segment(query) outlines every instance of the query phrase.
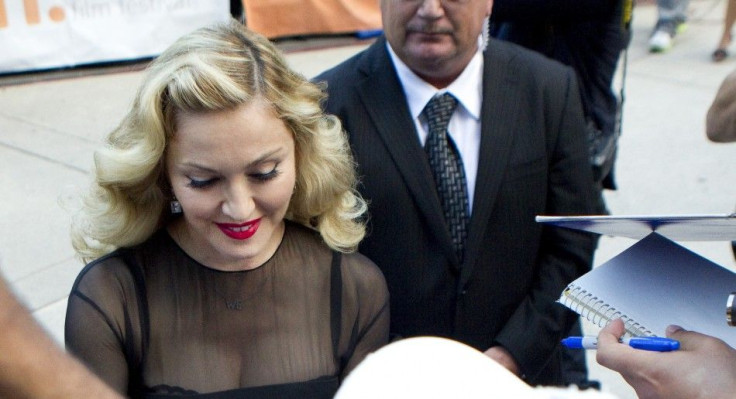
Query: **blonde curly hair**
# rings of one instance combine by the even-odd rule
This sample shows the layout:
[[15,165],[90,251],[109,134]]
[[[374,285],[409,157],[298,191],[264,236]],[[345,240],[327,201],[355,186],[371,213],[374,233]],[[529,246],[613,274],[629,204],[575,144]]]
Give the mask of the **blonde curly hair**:
[[95,180],[72,224],[72,243],[78,255],[87,262],[119,248],[140,244],[171,219],[168,207],[171,198],[170,189],[164,171],[163,160],[167,145],[175,130],[175,114],[179,112],[198,112],[230,110],[257,98],[266,99],[294,136],[296,156],[296,187],[285,218],[316,229],[329,247],[342,252],[353,252],[365,234],[364,215],[368,206],[356,191],[355,167],[342,125],[335,116],[324,114],[321,105],[325,98],[323,88],[312,83],[289,68],[279,50],[267,39],[249,30],[235,20],[199,29],[177,40],[150,65],[131,108],[118,127],[109,134],[104,147],[95,152]]

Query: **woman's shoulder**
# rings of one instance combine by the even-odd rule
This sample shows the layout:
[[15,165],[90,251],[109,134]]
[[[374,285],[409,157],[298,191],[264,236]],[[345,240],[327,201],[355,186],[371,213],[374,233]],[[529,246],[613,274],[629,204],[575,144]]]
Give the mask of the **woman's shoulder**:
[[374,290],[378,288],[386,289],[386,282],[383,274],[376,264],[363,254],[356,252],[352,253],[346,253],[342,254],[342,269],[344,274],[350,279],[354,280],[356,285],[368,288]]
[[343,253],[344,261],[348,266],[363,270],[367,273],[376,274],[383,276],[381,272],[377,265],[370,259],[366,256],[358,252],[353,252],[351,253]]
[[100,308],[116,307],[119,302],[119,298],[123,298],[135,292],[135,279],[126,261],[125,249],[119,249],[111,253],[95,260],[87,264],[78,275],[69,294],[73,297],[78,297],[95,304]]
[[[345,279],[352,280],[362,284],[374,284],[385,285],[385,281],[382,273],[375,263],[365,256],[356,252],[351,253],[341,253],[341,265],[342,273]],[[299,248],[299,252],[303,255],[308,254],[309,257],[315,258],[326,259],[334,253],[324,242],[317,231],[293,222],[287,222],[287,229],[291,241],[298,244]],[[318,262],[324,267],[329,266],[329,262]]]
[[120,248],[108,254],[89,262],[81,271],[77,277],[72,289],[72,293],[81,292],[89,295],[96,291],[101,294],[113,292],[122,288],[133,287],[136,282],[142,280],[141,257],[152,251],[160,252],[165,245],[165,232],[159,231],[141,244],[127,248]]

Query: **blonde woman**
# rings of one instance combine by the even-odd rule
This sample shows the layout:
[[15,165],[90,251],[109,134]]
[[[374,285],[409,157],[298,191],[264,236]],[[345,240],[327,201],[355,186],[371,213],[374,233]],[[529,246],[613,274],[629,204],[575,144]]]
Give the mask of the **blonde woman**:
[[96,178],[71,234],[79,256],[90,262],[79,275],[70,295],[66,323],[66,346],[112,387],[132,398],[161,398],[184,395],[209,398],[268,397],[331,398],[340,382],[366,355],[385,344],[388,338],[388,296],[384,278],[371,260],[352,252],[366,232],[362,220],[367,205],[356,192],[354,166],[339,120],[320,111],[324,92],[288,68],[278,50],[262,37],[233,22],[198,30],[181,38],[152,63],[129,113],[108,138],[107,145],[95,154]]

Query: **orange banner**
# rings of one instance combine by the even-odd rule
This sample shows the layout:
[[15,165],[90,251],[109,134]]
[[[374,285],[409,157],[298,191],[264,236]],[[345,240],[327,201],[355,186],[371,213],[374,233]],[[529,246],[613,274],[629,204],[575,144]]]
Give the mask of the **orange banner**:
[[242,0],[245,9],[246,23],[249,28],[270,38],[304,35],[347,33],[381,28],[381,19],[379,5],[379,0]]

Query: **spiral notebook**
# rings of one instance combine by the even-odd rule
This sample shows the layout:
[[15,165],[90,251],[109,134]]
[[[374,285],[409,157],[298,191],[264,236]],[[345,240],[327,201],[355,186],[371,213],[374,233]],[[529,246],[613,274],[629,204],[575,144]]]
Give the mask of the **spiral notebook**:
[[655,232],[649,234],[620,254],[577,279],[567,286],[558,301],[594,324],[603,327],[612,319],[623,318],[627,334],[633,336],[664,336],[666,327],[671,324],[721,338],[731,346],[736,348],[736,327],[728,326],[726,318],[726,305],[729,294],[736,291],[736,274],[704,258]]

